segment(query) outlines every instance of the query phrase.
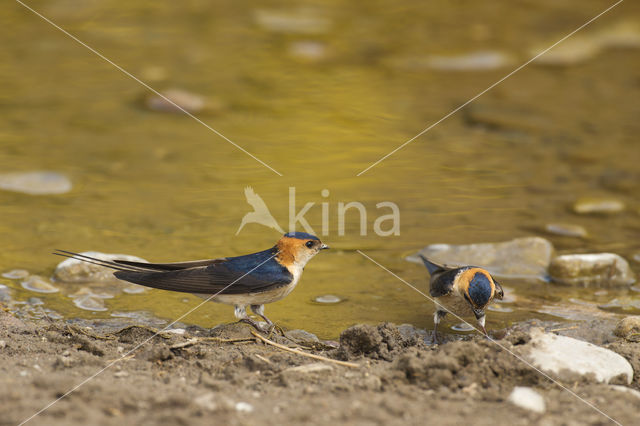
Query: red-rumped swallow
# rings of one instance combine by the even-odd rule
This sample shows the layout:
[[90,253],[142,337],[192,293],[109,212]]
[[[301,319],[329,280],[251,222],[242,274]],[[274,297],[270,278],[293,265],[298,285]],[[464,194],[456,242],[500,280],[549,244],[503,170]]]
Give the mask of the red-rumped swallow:
[[436,310],[434,314],[434,322],[433,341],[437,343],[437,327],[440,321],[448,312],[460,316],[467,316],[474,315],[480,328],[484,334],[488,336],[485,326],[485,310],[494,298],[501,299],[505,296],[502,288],[485,269],[473,266],[452,267],[436,264],[419,254],[430,274],[430,294],[434,299],[436,306]]
[[261,329],[247,314],[246,307],[250,306],[252,311],[266,321],[269,326],[274,324],[264,315],[264,305],[281,300],[293,290],[299,281],[306,263],[320,251],[329,247],[313,235],[301,232],[292,232],[284,235],[273,247],[263,251],[242,256],[185,262],[160,264],[136,262],[123,260],[106,261],[73,252],[58,250],[54,254],[115,269],[114,276],[119,279],[153,288],[181,292],[192,293],[207,299],[213,295],[212,301],[235,306],[235,315],[238,320],[248,323],[258,329]]

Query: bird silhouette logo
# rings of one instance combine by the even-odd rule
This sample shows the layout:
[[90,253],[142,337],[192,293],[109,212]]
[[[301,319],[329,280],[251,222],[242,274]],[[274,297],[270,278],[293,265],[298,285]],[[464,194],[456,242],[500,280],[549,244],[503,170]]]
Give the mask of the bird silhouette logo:
[[253,211],[249,212],[243,217],[240,225],[236,233],[237,236],[245,225],[251,223],[255,223],[263,225],[276,230],[283,234],[284,232],[270,212],[266,204],[260,196],[254,191],[252,187],[246,187],[244,191],[247,203],[253,207]]

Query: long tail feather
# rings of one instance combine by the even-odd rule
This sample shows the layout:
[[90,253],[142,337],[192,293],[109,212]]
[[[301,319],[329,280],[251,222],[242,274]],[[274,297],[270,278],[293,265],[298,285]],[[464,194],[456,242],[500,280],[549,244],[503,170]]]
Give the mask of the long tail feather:
[[108,261],[88,256],[78,253],[71,252],[63,250],[58,249],[52,254],[64,257],[70,258],[92,264],[109,268],[120,271],[131,272],[149,272],[149,269],[147,269],[140,267],[129,265],[118,264],[118,263],[112,261]]

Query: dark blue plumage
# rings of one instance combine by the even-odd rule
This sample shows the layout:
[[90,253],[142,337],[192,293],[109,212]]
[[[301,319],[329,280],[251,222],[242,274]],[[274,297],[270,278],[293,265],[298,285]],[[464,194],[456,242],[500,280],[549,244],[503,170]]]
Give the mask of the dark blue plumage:
[[486,306],[489,302],[492,296],[492,287],[490,282],[485,273],[477,272],[469,283],[469,287],[468,291],[470,299],[473,301],[476,306],[481,307]]

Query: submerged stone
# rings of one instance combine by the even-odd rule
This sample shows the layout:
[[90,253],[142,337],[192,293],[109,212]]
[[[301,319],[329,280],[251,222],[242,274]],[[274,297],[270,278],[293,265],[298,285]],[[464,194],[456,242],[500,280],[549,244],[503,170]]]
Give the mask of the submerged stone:
[[8,191],[18,192],[31,195],[38,195],[61,194],[71,191],[72,186],[71,181],[65,176],[58,172],[42,171],[35,171],[33,172],[21,172],[0,174],[0,189]]
[[[73,283],[98,282],[119,282],[112,273],[115,271],[109,268],[69,258],[59,263],[54,272],[53,278],[57,281]],[[112,261],[116,259],[123,260],[148,263],[143,259],[135,256],[120,254],[107,254],[98,252],[88,251],[80,254],[106,261]]]
[[258,26],[268,31],[279,33],[300,34],[319,34],[326,33],[331,27],[331,21],[319,15],[317,11],[310,9],[284,10],[270,10],[262,9],[254,11],[254,17]]
[[573,206],[573,211],[578,214],[612,214],[622,212],[625,208],[625,203],[615,199],[593,198],[583,198],[576,201]]
[[598,286],[620,286],[629,285],[635,282],[635,277],[629,266],[627,261],[619,255],[612,253],[596,253],[594,254],[570,254],[558,256],[551,261],[549,268],[549,274],[554,282],[562,284],[587,286],[591,285]]
[[552,234],[563,236],[581,238],[585,238],[588,234],[585,228],[578,225],[568,224],[552,223],[545,226],[546,231]]
[[621,378],[625,383],[630,384],[633,376],[633,369],[627,360],[620,355],[610,350],[579,340],[569,337],[546,333],[541,329],[532,329],[530,342],[524,345],[525,356],[534,366],[563,381],[572,382],[576,375],[586,378],[590,378],[602,383],[608,383],[615,379]]
[[2,277],[10,279],[20,279],[25,278],[29,276],[29,272],[25,270],[21,269],[15,269],[2,273]]
[[[546,273],[553,251],[553,246],[548,240],[538,237],[526,237],[498,243],[482,243],[463,245],[433,244],[421,249],[419,253],[436,263],[454,266],[472,265],[484,267],[497,278],[515,278],[546,279]],[[412,255],[406,258],[411,262],[422,264],[422,260],[416,255]]]
[[204,97],[181,89],[169,89],[161,93],[164,97],[154,94],[147,97],[145,101],[146,106],[151,110],[155,111],[175,113],[182,113],[181,108],[190,113],[197,113],[202,111],[206,105],[206,101]]
[[328,294],[330,295],[325,295],[319,296],[314,299],[315,302],[326,304],[332,304],[341,302],[343,300],[339,297],[334,295]]
[[54,293],[59,291],[59,289],[43,278],[37,275],[33,275],[21,282],[22,287],[28,290],[43,293]]
[[437,56],[435,55],[427,57],[425,65],[431,69],[443,71],[475,71],[492,70],[501,68],[512,63],[511,57],[501,52],[495,51],[478,51],[459,55],[451,56]]
[[314,41],[299,41],[293,43],[289,45],[288,51],[291,56],[298,59],[310,61],[318,61],[324,59],[326,56],[326,51],[327,49],[325,44],[320,42]]

